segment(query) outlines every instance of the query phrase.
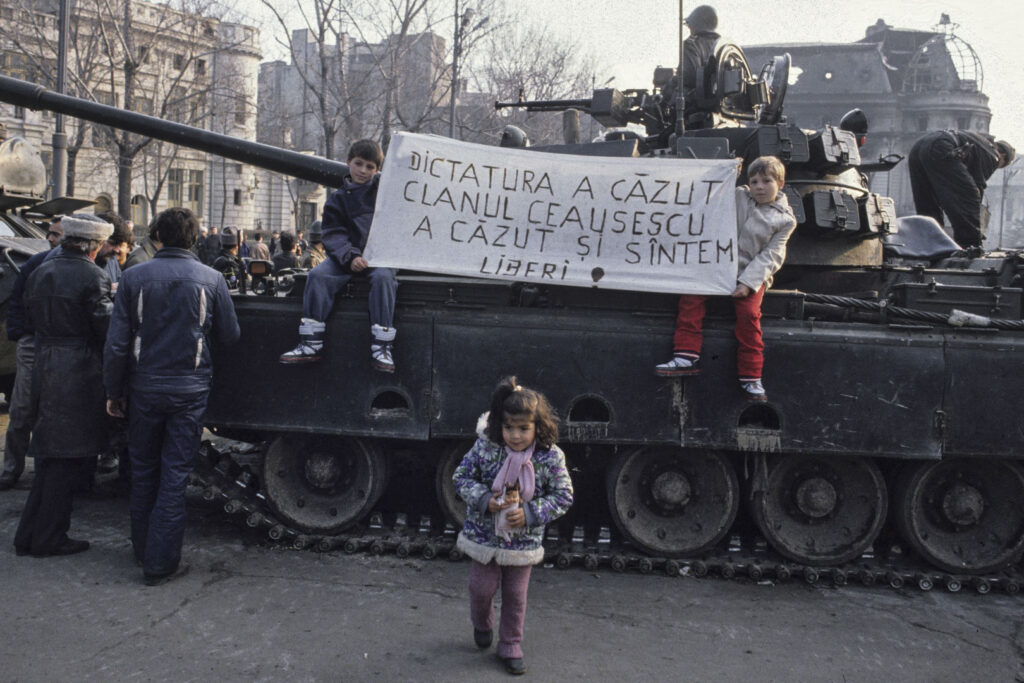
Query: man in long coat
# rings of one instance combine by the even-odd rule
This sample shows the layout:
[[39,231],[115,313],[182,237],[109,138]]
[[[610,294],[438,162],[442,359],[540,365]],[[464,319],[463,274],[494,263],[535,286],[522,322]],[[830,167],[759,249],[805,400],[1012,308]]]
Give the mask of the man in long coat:
[[35,419],[29,453],[36,461],[35,477],[14,540],[16,554],[40,557],[79,553],[89,548],[88,541],[68,538],[72,505],[72,491],[90,459],[95,459],[102,443],[106,424],[103,414],[102,348],[112,309],[109,276],[92,261],[112,231],[112,226],[100,219],[82,215],[63,218],[62,253],[43,262],[28,279],[24,301],[36,338],[32,381]]
[[240,329],[223,275],[204,265],[190,251],[199,234],[199,220],[186,208],[169,208],[157,216],[151,227],[162,246],[153,259],[122,273],[104,353],[103,381],[107,396],[107,413],[122,418],[128,406],[132,484],[130,504],[132,546],[146,585],[158,585],[184,572],[188,565],[180,563],[185,525],[185,489],[200,443],[213,369],[211,343],[232,344],[240,337]]

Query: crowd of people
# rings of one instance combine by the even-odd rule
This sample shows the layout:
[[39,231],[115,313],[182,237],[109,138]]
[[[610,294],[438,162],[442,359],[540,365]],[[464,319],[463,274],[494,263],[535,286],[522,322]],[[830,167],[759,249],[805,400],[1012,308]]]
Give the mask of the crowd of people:
[[[186,208],[170,208],[157,215],[139,245],[133,245],[132,224],[113,212],[77,213],[53,219],[46,236],[51,248],[32,256],[19,271],[8,309],[8,335],[16,344],[17,371],[10,406],[0,491],[14,487],[24,471],[26,456],[35,459],[35,474],[13,542],[18,556],[47,557],[76,554],[89,549],[90,542],[69,537],[73,496],[93,490],[97,472],[120,470],[118,479],[130,489],[130,535],[134,557],[148,585],[158,585],[188,570],[180,558],[185,524],[185,487],[199,447],[213,372],[212,346],[234,344],[241,336],[229,289],[245,290],[248,263],[265,260],[275,273],[307,267],[316,296],[333,299],[334,292],[316,284],[326,273],[336,285],[339,273],[376,277],[361,255],[372,218],[373,197],[361,199],[356,221],[342,199],[352,187],[375,190],[382,153],[376,142],[360,141],[352,149],[367,149],[376,163],[357,169],[327,203],[326,229],[318,220],[308,234],[272,231],[268,245],[263,231],[256,230],[250,245],[244,232],[230,227],[203,229],[198,218]],[[395,283],[394,271],[387,271],[391,295],[373,309],[386,308],[386,318],[371,314],[374,324],[392,321]],[[379,366],[382,347],[375,342],[370,359]],[[344,254],[331,246],[344,243]]]

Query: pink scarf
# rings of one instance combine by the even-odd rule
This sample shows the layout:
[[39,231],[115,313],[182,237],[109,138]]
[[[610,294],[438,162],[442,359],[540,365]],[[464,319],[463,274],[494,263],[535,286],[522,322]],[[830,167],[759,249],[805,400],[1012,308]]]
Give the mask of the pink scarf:
[[[500,501],[502,501],[507,487],[513,487],[518,480],[519,486],[519,496],[520,504],[530,501],[533,497],[535,490],[535,473],[532,461],[532,456],[536,446],[536,441],[523,451],[513,451],[507,448],[507,456],[492,485],[491,490],[501,495]],[[511,535],[516,531],[508,526],[506,518],[509,511],[514,508],[502,510],[495,516],[495,532],[507,541],[511,539]]]

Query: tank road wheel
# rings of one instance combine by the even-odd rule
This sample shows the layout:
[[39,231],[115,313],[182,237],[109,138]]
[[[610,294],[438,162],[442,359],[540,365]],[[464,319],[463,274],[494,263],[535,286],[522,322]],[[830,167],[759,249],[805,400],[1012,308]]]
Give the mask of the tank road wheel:
[[698,555],[712,547],[727,533],[735,518],[739,502],[738,483],[734,468],[725,456],[714,451],[686,450],[669,446],[641,448],[621,455],[612,463],[607,475],[607,495],[612,516],[619,530],[631,543],[652,554],[668,557],[678,557]]
[[435,486],[438,502],[447,520],[458,530],[462,529],[466,515],[466,504],[457,494],[452,478],[456,469],[465,455],[473,446],[473,442],[468,440],[451,443],[443,452],[438,463],[435,478]]
[[893,503],[897,527],[905,541],[931,564],[949,572],[982,573],[997,571],[1017,561],[1024,551],[1024,509],[1020,506],[1024,495],[1024,473],[1018,466],[1006,462],[972,459],[952,459],[915,465],[902,474]]
[[861,458],[822,457],[810,455],[785,455],[768,464],[767,490],[756,492],[753,498],[753,517],[768,541],[777,552],[789,559],[807,565],[840,564],[857,558],[873,543],[885,522],[887,510],[887,496],[884,478],[873,461]]
[[335,534],[354,524],[369,513],[382,494],[386,483],[386,460],[375,445],[364,440],[348,438],[294,435],[279,436],[269,447],[264,460],[263,475],[267,500],[274,512],[290,525],[306,533]]

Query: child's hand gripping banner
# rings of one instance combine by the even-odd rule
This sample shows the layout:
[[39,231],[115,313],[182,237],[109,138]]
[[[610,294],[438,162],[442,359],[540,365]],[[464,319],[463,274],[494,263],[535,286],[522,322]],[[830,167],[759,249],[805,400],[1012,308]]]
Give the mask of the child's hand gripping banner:
[[400,268],[456,275],[538,283],[689,294],[728,295],[736,286],[737,257],[735,192],[736,160],[709,160],[576,156],[485,146],[432,136],[398,133],[392,138],[380,184],[373,224],[365,253],[370,266]]

